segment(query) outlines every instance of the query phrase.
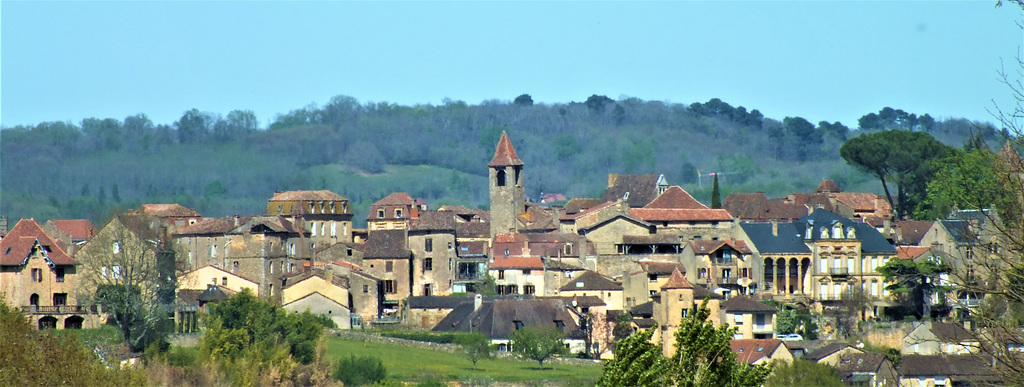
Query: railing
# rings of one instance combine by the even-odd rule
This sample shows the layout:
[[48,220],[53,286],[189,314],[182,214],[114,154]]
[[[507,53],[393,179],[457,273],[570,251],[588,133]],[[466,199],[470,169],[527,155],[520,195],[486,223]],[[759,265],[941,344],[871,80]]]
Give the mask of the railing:
[[99,313],[99,308],[95,305],[88,306],[76,305],[44,306],[31,305],[29,306],[21,306],[21,312],[28,314],[72,314],[95,313]]
[[850,275],[849,271],[847,267],[830,267],[829,269],[829,273],[834,276],[841,276]]
[[485,273],[478,273],[474,274],[468,273],[459,273],[456,278],[456,280],[461,281],[479,281],[485,279]]
[[752,326],[752,332],[755,333],[769,333],[774,331],[773,327],[769,324],[761,325],[755,324],[753,325]]

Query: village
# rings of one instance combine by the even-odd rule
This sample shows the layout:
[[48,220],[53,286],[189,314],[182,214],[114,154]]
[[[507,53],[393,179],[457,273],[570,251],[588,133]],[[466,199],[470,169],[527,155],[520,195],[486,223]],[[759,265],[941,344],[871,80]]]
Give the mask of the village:
[[[269,192],[265,213],[212,218],[175,203],[146,204],[115,216],[99,228],[86,220],[19,220],[2,224],[0,288],[5,303],[22,311],[38,329],[92,329],[105,323],[110,314],[91,297],[101,282],[127,281],[143,271],[174,286],[147,292],[170,308],[176,333],[200,332],[200,314],[210,305],[247,290],[292,312],[308,311],[331,319],[341,330],[365,330],[388,327],[439,332],[480,332],[500,351],[510,351],[509,334],[525,327],[558,327],[569,352],[596,359],[611,359],[624,325],[631,332],[655,329],[652,339],[668,354],[674,351],[673,333],[688,314],[706,301],[712,323],[737,328],[730,348],[748,365],[803,359],[835,367],[846,385],[907,386],[976,385],[1000,380],[982,346],[1020,351],[1024,346],[1013,342],[996,342],[971,321],[969,309],[979,305],[985,294],[958,289],[958,279],[943,273],[927,279],[952,291],[918,295],[909,308],[897,301],[881,268],[891,261],[938,262],[962,269],[1010,252],[1001,246],[993,210],[954,210],[947,218],[930,221],[893,220],[893,209],[885,197],[872,193],[846,192],[832,180],[823,180],[816,189],[771,199],[763,192],[730,194],[714,209],[660,175],[608,174],[607,188],[600,198],[527,197],[523,181],[530,167],[520,159],[507,133],[502,133],[491,160],[480,160],[480,169],[488,169],[489,211],[449,205],[437,208],[404,192],[394,192],[371,204],[364,229],[353,227],[353,211],[344,193],[316,190]],[[898,348],[900,363],[870,347]],[[999,157],[1021,159],[1009,145]],[[795,312],[810,317],[793,323]]]

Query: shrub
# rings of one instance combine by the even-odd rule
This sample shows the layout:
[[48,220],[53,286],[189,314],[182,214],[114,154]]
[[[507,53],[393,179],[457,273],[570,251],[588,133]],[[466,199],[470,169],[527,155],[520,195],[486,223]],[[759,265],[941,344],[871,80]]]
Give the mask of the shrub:
[[353,355],[347,358],[341,359],[337,364],[334,376],[335,379],[341,381],[347,386],[357,386],[376,383],[382,381],[386,378],[387,373],[382,361],[378,358],[373,356],[359,357]]

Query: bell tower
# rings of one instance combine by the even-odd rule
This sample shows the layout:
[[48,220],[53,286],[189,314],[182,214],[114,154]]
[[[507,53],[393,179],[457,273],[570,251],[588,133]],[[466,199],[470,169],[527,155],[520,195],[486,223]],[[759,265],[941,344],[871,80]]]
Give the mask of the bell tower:
[[524,190],[522,185],[523,179],[523,163],[518,157],[506,133],[502,132],[493,158],[488,165],[489,169],[489,177],[491,238],[498,234],[518,232],[518,226],[517,217],[525,212]]

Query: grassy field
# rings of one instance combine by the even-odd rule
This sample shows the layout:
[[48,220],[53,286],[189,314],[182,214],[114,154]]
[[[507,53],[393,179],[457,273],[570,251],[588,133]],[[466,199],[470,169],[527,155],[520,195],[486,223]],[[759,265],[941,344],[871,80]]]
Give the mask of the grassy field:
[[557,364],[545,364],[544,369],[539,369],[537,363],[505,359],[485,359],[478,362],[478,369],[474,370],[471,361],[461,354],[379,343],[351,340],[335,337],[328,337],[328,355],[334,359],[352,355],[361,356],[371,355],[381,358],[388,371],[388,378],[408,382],[420,382],[433,380],[448,381],[490,380],[495,381],[536,383],[540,385],[555,383],[566,385],[593,385],[600,375],[601,367],[597,365],[591,366],[577,366]]

